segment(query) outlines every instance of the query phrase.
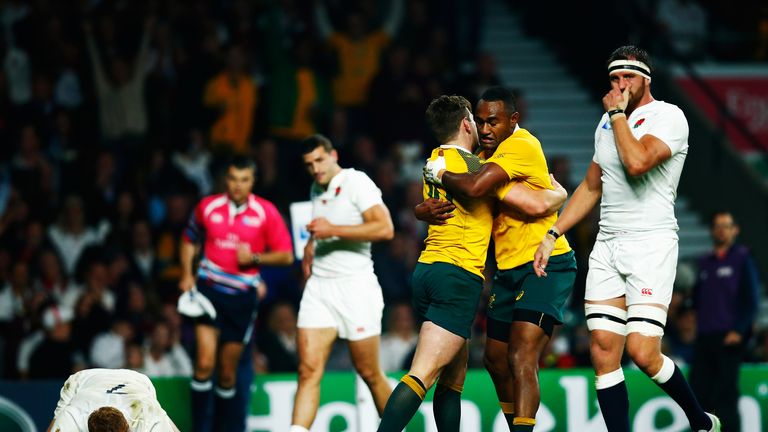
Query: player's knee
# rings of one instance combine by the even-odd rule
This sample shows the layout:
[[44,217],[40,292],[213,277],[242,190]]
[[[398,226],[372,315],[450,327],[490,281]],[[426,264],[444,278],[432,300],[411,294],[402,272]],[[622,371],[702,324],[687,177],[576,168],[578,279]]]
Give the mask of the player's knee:
[[310,359],[303,359],[300,363],[298,369],[298,374],[299,380],[304,381],[317,381],[319,382],[322,377],[324,369],[321,365],[315,362]]
[[505,375],[507,374],[508,368],[507,362],[508,362],[506,353],[504,350],[490,349],[486,349],[484,353],[483,362],[486,369],[492,377],[496,376]]
[[356,365],[355,368],[357,373],[361,378],[365,382],[369,384],[375,382],[383,377],[382,373],[379,368],[371,365]]
[[653,374],[657,372],[662,362],[662,356],[660,351],[658,345],[645,343],[641,338],[634,338],[630,337],[627,341],[627,353],[632,360],[641,370],[647,374]]
[[204,380],[209,378],[213,373],[215,366],[215,362],[213,358],[198,357],[195,362],[195,368],[194,373],[196,378]]
[[218,375],[218,383],[220,387],[226,388],[230,388],[234,386],[236,382],[236,370],[227,368],[219,368]]
[[510,370],[514,371],[515,374],[525,371],[534,370],[538,370],[538,352],[529,344],[520,344],[513,346],[511,346],[508,355],[508,359]]

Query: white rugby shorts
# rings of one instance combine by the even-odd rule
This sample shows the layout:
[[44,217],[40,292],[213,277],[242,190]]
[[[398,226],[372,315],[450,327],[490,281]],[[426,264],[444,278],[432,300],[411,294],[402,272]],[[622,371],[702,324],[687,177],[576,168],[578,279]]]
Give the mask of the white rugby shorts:
[[298,328],[336,328],[338,332],[338,337],[352,341],[361,340],[381,333],[381,323],[384,304],[381,288],[374,273],[335,278],[323,278],[312,275],[307,281],[300,304],[298,316]]
[[626,305],[643,304],[660,304],[668,307],[671,300],[678,258],[678,239],[670,236],[659,237],[643,236],[639,237],[618,235],[606,240],[597,240],[589,258],[589,267],[586,283],[585,300],[597,301],[626,296]]

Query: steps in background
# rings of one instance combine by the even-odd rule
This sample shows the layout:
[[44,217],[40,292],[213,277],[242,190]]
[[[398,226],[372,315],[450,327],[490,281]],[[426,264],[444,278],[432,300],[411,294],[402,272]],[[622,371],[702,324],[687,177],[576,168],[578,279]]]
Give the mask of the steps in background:
[[[594,147],[594,131],[602,113],[601,100],[591,100],[590,96],[569,73],[543,41],[524,34],[519,19],[503,0],[489,0],[487,4],[484,31],[482,37],[482,50],[494,54],[499,75],[504,84],[522,90],[527,104],[527,110],[521,126],[531,131],[540,139],[548,159],[559,155],[567,156],[571,162],[571,183],[577,185],[582,179],[592,158]],[[702,221],[700,217],[689,209],[688,204],[683,197],[678,197],[675,208],[679,227],[680,244],[679,259],[690,259],[705,253],[711,246],[707,221]]]

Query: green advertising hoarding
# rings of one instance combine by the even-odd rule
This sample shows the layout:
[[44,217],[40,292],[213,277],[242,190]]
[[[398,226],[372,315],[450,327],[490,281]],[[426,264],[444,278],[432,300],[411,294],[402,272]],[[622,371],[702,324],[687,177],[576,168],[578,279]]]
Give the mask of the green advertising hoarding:
[[[593,371],[581,369],[564,370],[541,370],[540,377],[542,404],[537,416],[536,432],[604,431],[605,427],[600,416],[593,385]],[[356,392],[356,386],[361,386],[353,373],[327,373],[322,383],[320,408],[312,432],[364,432],[376,429],[377,417],[368,393],[364,391]],[[680,408],[639,370],[625,370],[629,391],[633,431],[652,432],[680,432],[690,430],[685,416]],[[258,376],[252,388],[253,394],[248,425],[248,432],[265,431],[274,432],[287,430],[290,424],[293,399],[296,387],[295,375]],[[486,431],[509,431],[500,412],[492,384],[487,374],[481,370],[471,370],[468,374],[462,398],[462,431],[471,432]],[[742,416],[742,432],[755,432],[768,431],[768,368],[750,366],[742,368],[740,409]],[[155,380],[159,399],[181,430],[190,430],[188,381],[181,379]],[[420,410],[407,428],[407,432],[436,432],[432,419],[430,392]],[[393,374],[391,378],[398,379],[401,375]]]

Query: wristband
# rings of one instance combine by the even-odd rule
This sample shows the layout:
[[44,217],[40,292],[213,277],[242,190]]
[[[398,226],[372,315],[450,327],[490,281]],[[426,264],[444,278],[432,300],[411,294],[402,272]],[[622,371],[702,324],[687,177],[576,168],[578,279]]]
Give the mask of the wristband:
[[545,234],[550,235],[556,240],[562,235],[558,233],[558,232],[551,228],[547,231],[547,233]]
[[260,261],[261,261],[260,254],[253,254],[251,258],[251,261],[253,265],[259,265]]
[[609,110],[608,113],[609,119],[612,119],[614,115],[620,114],[624,114],[624,110],[620,108],[614,108],[616,109]]

